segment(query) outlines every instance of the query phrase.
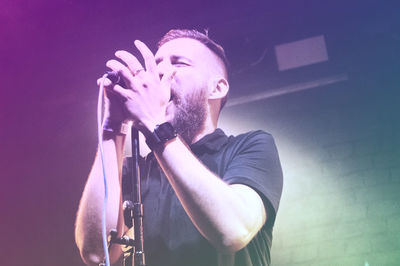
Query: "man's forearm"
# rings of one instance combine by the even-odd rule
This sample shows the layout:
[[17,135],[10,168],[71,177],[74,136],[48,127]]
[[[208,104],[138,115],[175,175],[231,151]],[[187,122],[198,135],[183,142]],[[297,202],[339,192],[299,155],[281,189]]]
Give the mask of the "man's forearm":
[[[99,150],[97,154],[86,184],[81,200],[77,215],[75,232],[76,242],[82,257],[88,265],[95,265],[102,261],[104,256],[102,244],[101,224],[103,203],[104,199],[104,187],[102,163]],[[107,180],[108,192],[108,200],[106,216],[106,221],[107,233],[112,229],[117,229],[120,236],[123,230],[123,226],[121,204],[121,188],[120,184],[123,152],[124,140],[125,136],[115,136],[103,141],[104,159]],[[119,257],[118,250],[113,250],[111,255],[112,261]]]
[[177,138],[167,144],[163,152],[156,153],[157,158],[182,204],[192,221],[205,238],[209,240],[215,247],[224,252],[234,252],[244,247],[255,235],[265,222],[266,218],[265,208],[259,195],[252,189],[244,185],[228,185],[213,173],[199,161],[179,138]]

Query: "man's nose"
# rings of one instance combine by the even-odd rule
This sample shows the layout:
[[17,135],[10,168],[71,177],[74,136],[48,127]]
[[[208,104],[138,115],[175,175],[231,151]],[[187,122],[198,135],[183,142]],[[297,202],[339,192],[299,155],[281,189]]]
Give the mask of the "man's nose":
[[160,79],[162,79],[163,75],[169,72],[172,66],[170,63],[166,62],[160,62],[158,65],[158,70]]

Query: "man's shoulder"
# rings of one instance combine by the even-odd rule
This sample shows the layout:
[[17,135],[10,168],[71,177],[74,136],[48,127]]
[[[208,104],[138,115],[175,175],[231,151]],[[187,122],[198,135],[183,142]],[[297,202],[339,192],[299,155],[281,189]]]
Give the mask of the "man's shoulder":
[[252,130],[247,132],[239,134],[234,136],[234,135],[229,136],[228,141],[229,145],[251,144],[269,144],[274,142],[274,140],[273,136],[269,133],[263,130]]
[[258,129],[260,130],[253,130],[238,134],[238,135],[233,136],[231,137],[238,138],[272,138],[272,135],[268,132]]

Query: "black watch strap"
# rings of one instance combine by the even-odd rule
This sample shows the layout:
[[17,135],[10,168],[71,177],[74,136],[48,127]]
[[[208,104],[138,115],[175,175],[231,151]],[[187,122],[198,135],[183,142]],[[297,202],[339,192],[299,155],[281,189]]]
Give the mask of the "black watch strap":
[[161,148],[163,148],[165,143],[170,140],[176,138],[177,134],[173,126],[168,122],[166,122],[159,125],[157,125],[153,132],[146,138],[146,142],[150,149],[153,150]]

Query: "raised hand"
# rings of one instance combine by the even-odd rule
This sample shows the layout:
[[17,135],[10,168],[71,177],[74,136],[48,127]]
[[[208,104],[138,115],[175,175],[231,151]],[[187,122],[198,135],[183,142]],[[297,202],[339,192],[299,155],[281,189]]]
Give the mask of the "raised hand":
[[152,131],[156,125],[166,121],[166,108],[170,99],[171,89],[171,82],[175,73],[173,69],[161,77],[153,54],[147,46],[143,42],[135,41],[135,45],[143,57],[145,64],[145,69],[140,63],[137,58],[130,53],[122,50],[116,52],[115,56],[123,62],[113,59],[108,61],[106,65],[121,76],[126,84],[126,89],[118,85],[113,86],[112,90],[123,98],[124,109],[126,110],[128,118],[134,121],[135,126],[142,131]]
[[[104,81],[104,92],[105,96],[104,98],[105,104],[105,108],[104,119],[107,120],[112,121],[116,123],[121,123],[126,120],[127,120],[127,113],[124,109],[124,106],[122,105],[123,99],[120,95],[113,91],[113,86],[114,86],[111,81],[107,78],[105,78]],[[100,86],[103,81],[103,77],[97,80],[97,85]]]

